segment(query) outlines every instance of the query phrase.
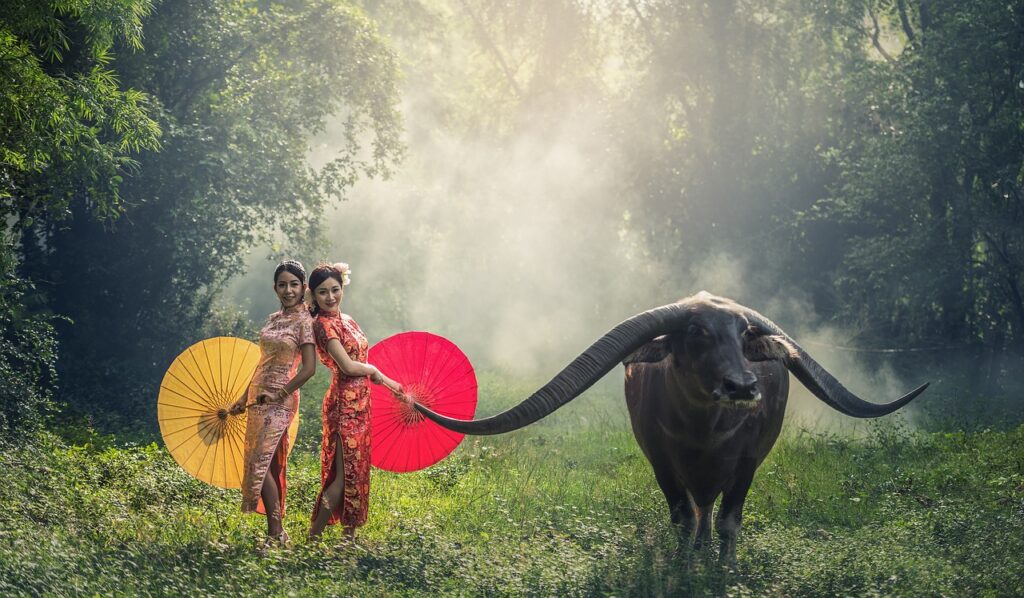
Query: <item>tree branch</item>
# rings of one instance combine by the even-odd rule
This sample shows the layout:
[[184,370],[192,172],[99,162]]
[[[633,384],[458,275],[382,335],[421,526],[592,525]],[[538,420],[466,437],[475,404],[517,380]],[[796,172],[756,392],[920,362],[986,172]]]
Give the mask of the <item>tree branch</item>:
[[1010,291],[1013,305],[1019,321],[1017,325],[1024,325],[1024,298],[1019,287],[1018,281],[1020,278],[1020,269],[1015,265],[1002,244],[998,243],[992,234],[988,232],[984,232],[983,234],[991,246],[1006,268],[1005,281]]
[[194,82],[182,91],[170,106],[172,111],[178,111],[179,108],[185,109],[190,105],[197,94],[207,85],[215,80],[224,76],[238,63],[255,49],[255,44],[250,44],[245,48],[236,56],[221,68],[214,72],[210,73]]
[[[661,44],[658,40],[648,18],[642,13],[636,0],[629,0],[629,5],[636,16],[645,37],[650,45],[652,54],[660,58],[660,57],[669,55],[664,50]],[[683,81],[683,90],[675,94],[679,101],[679,105],[683,113],[688,128],[692,126],[695,121],[692,117],[689,104],[686,97],[686,81]],[[680,74],[681,78],[685,78],[685,75]]]
[[873,24],[873,32],[870,34],[872,43],[875,48],[883,57],[887,61],[894,64],[897,61],[884,49],[880,43],[880,26],[877,17],[869,5],[868,11]]
[[630,0],[629,4],[636,16],[652,48],[657,50],[659,46],[649,22],[640,10],[635,0]]
[[907,37],[909,42],[913,43],[917,39],[910,22],[907,9],[906,0],[897,0],[897,4],[901,25],[904,32]]
[[471,18],[477,31],[478,36],[485,47],[494,57],[503,72],[510,87],[517,97],[524,97],[523,91],[514,78],[514,74],[509,67],[500,50],[486,30],[483,23],[472,9],[467,0],[461,0],[461,4]]

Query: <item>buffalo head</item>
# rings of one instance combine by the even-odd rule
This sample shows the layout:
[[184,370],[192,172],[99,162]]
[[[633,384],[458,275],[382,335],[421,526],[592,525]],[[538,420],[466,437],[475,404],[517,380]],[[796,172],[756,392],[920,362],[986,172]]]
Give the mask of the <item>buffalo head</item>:
[[762,399],[757,377],[751,367],[752,362],[772,359],[787,360],[797,358],[796,348],[783,336],[762,333],[736,303],[702,292],[688,302],[685,318],[681,320],[677,331],[656,337],[629,355],[622,363],[653,363],[671,359],[671,372],[678,387],[686,390],[682,396],[693,397],[725,407],[746,408],[756,406]]

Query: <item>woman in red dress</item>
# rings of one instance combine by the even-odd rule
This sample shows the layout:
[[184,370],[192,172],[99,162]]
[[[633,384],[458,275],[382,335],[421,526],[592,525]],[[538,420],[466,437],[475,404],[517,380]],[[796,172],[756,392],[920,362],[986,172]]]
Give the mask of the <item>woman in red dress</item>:
[[321,362],[332,371],[332,380],[323,402],[323,434],[321,454],[321,491],[313,508],[310,537],[317,538],[327,525],[342,522],[346,536],[353,538],[356,527],[363,525],[367,519],[370,469],[370,391],[368,380],[387,387],[401,400],[406,400],[401,393],[401,386],[367,362],[368,346],[367,339],[353,319],[339,310],[348,280],[349,270],[347,264],[320,265],[311,273],[309,281],[313,300],[312,314],[315,318],[313,326],[317,353]]

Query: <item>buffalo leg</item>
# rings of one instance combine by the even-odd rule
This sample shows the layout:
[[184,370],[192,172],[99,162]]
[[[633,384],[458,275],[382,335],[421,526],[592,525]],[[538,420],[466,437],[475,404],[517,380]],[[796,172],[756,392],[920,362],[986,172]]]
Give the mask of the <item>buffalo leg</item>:
[[721,564],[734,565],[736,561],[736,545],[741,525],[743,507],[757,466],[752,464],[747,467],[741,467],[733,484],[723,495],[722,501],[716,519],[716,530],[720,540],[720,549],[719,560]]
[[671,521],[676,530],[679,552],[688,551],[692,546],[696,520],[694,510],[688,494],[684,488],[680,488],[671,476],[660,473],[655,469],[655,477],[666,499],[669,508]]
[[701,551],[706,550],[710,547],[711,531],[711,515],[713,504],[705,506],[696,506],[694,510],[696,519],[696,535],[694,543],[695,550]]
[[696,519],[693,507],[685,491],[684,491],[669,501],[671,520],[676,529],[680,549],[688,550],[693,546],[695,526]]

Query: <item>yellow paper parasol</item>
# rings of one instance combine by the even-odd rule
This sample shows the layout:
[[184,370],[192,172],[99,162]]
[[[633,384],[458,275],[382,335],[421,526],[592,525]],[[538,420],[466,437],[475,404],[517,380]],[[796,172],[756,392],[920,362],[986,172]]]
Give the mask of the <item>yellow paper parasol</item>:
[[[216,337],[201,341],[187,348],[172,362],[162,381],[158,399],[158,418],[162,436],[171,454],[183,469],[202,481],[224,488],[239,488],[241,483],[246,425],[246,414],[224,416],[221,411],[231,405],[246,389],[259,362],[260,354],[258,346],[246,340],[230,337]],[[289,429],[289,446],[293,446],[298,426],[297,413]]]

